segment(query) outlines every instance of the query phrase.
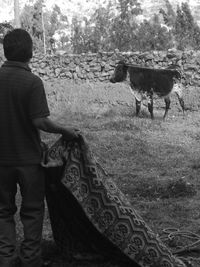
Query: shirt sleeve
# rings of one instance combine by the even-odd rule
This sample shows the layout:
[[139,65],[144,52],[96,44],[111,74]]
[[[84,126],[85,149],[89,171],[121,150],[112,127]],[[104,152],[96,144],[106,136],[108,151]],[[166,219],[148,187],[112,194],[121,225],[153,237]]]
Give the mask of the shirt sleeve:
[[50,113],[48,105],[45,91],[44,86],[42,81],[39,77],[35,77],[34,83],[33,83],[30,94],[29,109],[29,115],[31,119],[46,117],[50,115]]

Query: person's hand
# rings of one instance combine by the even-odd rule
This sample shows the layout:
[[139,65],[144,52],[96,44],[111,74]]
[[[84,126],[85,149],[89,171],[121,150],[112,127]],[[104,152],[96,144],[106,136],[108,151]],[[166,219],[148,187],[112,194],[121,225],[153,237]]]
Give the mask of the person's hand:
[[65,141],[70,141],[76,139],[78,139],[81,133],[80,134],[80,130],[72,128],[65,128],[62,133],[62,135]]

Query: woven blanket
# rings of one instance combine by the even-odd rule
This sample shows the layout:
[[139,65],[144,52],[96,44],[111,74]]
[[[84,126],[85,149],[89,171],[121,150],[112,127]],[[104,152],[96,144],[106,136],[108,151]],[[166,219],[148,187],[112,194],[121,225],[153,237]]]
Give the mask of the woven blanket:
[[85,139],[81,136],[79,140],[75,142],[66,142],[61,138],[46,152],[42,164],[46,169],[46,183],[47,201],[54,238],[59,247],[67,254],[72,254],[79,251],[85,252],[89,251],[97,252],[127,261],[133,266],[148,267],[184,267],[185,265],[181,260],[174,256],[166,246],[162,243],[157,234],[153,232],[130,203],[127,198],[110,178],[97,163]]

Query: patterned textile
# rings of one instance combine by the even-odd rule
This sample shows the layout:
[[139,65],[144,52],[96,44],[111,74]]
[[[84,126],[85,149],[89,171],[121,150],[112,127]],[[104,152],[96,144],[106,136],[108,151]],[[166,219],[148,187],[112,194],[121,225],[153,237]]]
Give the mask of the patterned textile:
[[128,200],[108,175],[98,165],[87,143],[81,135],[79,141],[66,143],[61,137],[46,153],[43,162],[43,166],[47,168],[47,200],[50,216],[54,238],[60,248],[69,254],[75,251],[97,251],[103,254],[111,255],[129,261],[133,266],[150,267],[184,267],[185,265],[181,260],[172,255],[170,251],[161,241],[158,237],[148,226],[133,208]]

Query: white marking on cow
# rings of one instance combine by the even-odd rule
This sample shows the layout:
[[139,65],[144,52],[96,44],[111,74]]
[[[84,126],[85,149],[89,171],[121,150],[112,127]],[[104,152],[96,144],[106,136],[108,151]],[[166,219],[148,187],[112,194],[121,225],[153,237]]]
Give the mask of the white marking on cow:
[[181,82],[176,82],[178,83],[175,83],[172,89],[171,93],[175,93],[179,95],[181,98],[183,95],[183,86]]

